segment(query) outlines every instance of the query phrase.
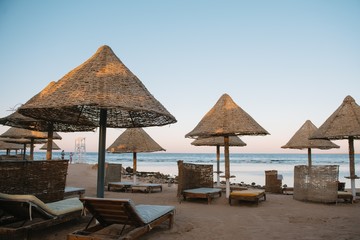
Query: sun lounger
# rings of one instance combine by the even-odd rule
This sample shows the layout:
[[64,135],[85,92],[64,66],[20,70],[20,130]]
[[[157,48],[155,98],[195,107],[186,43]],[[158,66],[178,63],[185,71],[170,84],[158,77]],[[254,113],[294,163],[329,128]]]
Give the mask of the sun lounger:
[[49,226],[57,224],[77,218],[80,218],[83,206],[78,198],[71,198],[46,204],[33,195],[13,195],[0,193],[0,217],[0,239],[5,238],[5,239],[10,237],[14,239],[21,238],[26,239],[30,230],[45,228]]
[[159,190],[161,193],[162,189],[162,185],[161,184],[145,183],[143,184],[136,184],[131,186],[131,188],[132,192],[137,191],[141,191],[149,193],[153,192],[155,190]]
[[293,187],[283,187],[282,190],[282,194],[289,195],[293,195],[294,189]]
[[129,190],[131,190],[131,187],[135,184],[132,182],[109,182],[108,185],[108,191],[111,191],[111,189],[124,190],[126,193]]
[[116,233],[115,239],[135,239],[144,234],[150,231],[150,230],[168,220],[169,220],[169,228],[172,228],[175,208],[174,206],[151,205],[136,205],[129,199],[90,198],[87,197],[80,199],[83,203],[85,208],[93,215],[93,219],[96,219],[98,223],[94,226],[89,226],[92,221],[91,219],[89,223],[84,230],[76,231],[68,236],[68,240],[83,239],[109,239],[107,235]]
[[108,191],[110,191],[112,189],[124,190],[126,192],[131,190],[133,192],[140,191],[150,193],[156,190],[162,191],[162,184],[144,183],[138,183],[134,184],[133,182],[109,182],[108,185]]
[[353,203],[353,196],[351,192],[343,191],[338,191],[338,198],[337,203],[339,199],[341,199],[345,201],[350,201],[348,202]]
[[71,187],[65,187],[64,194],[64,198],[68,198],[68,197],[76,195],[80,198],[85,194],[85,188]]
[[231,205],[233,199],[236,200],[243,201],[247,201],[256,202],[257,205],[262,197],[263,198],[265,202],[266,199],[266,195],[265,190],[255,189],[247,189],[249,190],[235,191],[231,192],[229,198],[229,204]]
[[221,197],[221,189],[217,188],[196,188],[194,189],[190,189],[184,190],[182,193],[184,201],[185,200],[188,198],[202,198],[207,199],[209,205],[211,202],[211,200],[217,196]]

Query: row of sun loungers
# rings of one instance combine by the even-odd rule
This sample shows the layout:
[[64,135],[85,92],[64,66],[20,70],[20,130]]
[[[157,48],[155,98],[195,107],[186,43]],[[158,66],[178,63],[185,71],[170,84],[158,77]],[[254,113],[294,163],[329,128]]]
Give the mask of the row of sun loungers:
[[[97,239],[98,236],[103,236],[111,232],[115,232],[119,233],[118,239],[135,239],[151,230],[151,229],[168,221],[168,227],[171,228],[174,221],[175,207],[162,205],[136,205],[131,199],[118,199],[81,197],[69,198],[60,201],[49,203],[45,203],[33,195],[17,195],[0,193],[0,239],[9,239],[5,236],[11,236],[10,239],[27,239],[27,236],[30,231],[44,228],[82,217],[85,212],[90,212],[92,218],[86,227],[68,235],[68,240],[83,239]],[[249,189],[245,190],[232,190],[229,197],[229,205],[232,205],[233,201],[243,201],[252,202],[259,204],[260,200],[266,201],[266,195],[265,190],[259,189]],[[196,198],[205,199],[209,205],[213,199],[222,195],[220,188],[196,188],[184,190],[182,195],[184,200]],[[338,194],[339,199],[352,202],[353,198],[350,192],[340,191]],[[67,194],[75,194],[81,196],[84,192],[83,188],[67,188]]]

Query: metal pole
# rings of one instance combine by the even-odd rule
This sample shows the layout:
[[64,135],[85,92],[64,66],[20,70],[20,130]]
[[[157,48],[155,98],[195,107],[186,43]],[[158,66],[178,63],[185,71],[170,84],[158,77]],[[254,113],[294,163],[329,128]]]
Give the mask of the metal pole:
[[97,197],[100,198],[104,198],[104,189],[105,161],[106,130],[107,116],[107,110],[105,109],[101,109],[100,112],[100,118],[99,137],[98,158],[98,166],[97,187]]

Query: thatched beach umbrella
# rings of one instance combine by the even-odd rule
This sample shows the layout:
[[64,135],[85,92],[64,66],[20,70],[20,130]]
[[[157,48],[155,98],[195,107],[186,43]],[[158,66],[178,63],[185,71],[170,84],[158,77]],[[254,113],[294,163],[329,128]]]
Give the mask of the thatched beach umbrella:
[[[24,147],[22,147],[23,153],[23,160],[26,160],[26,148],[30,147],[36,144],[42,144],[46,142],[46,140],[44,139],[34,139],[18,138],[0,138],[0,140],[5,142],[8,143],[16,144],[20,144]],[[29,156],[29,160],[31,160],[31,156]]]
[[[0,124],[14,127],[27,129],[30,130],[43,132],[47,132],[48,138],[48,146],[47,150],[46,159],[49,160],[52,158],[52,153],[53,147],[52,149],[53,131],[66,132],[92,131],[97,127],[95,125],[91,126],[91,122],[81,116],[78,117],[81,118],[81,122],[87,122],[88,125],[77,125],[60,122],[54,122],[43,120],[37,119],[30,117],[24,116],[17,111],[9,115],[0,119]],[[39,97],[47,94],[50,90],[56,83],[53,81],[48,84],[43,90],[29,100],[25,105],[30,104],[37,101]]]
[[[224,137],[220,136],[219,137],[215,137],[201,138],[194,140],[191,144],[195,146],[216,146],[216,152],[217,168],[217,172],[216,170],[217,176],[217,186],[220,186],[220,172],[221,174],[220,167],[220,146],[224,146]],[[229,146],[246,146],[246,142],[245,144],[239,137],[235,136],[230,136],[229,139]]]
[[[12,127],[7,130],[7,131],[0,135],[0,137],[5,138],[16,139],[20,139],[24,138],[29,140],[30,148],[30,160],[34,160],[33,155],[34,149],[35,139],[47,139],[49,135],[45,132],[33,131],[25,129],[13,127]],[[53,138],[56,139],[63,139],[60,135],[55,132]],[[24,157],[25,155],[25,150],[24,152]],[[4,140],[7,141],[9,140]]]
[[22,145],[20,144],[5,142],[1,140],[0,141],[0,150],[18,150],[22,149]]
[[351,96],[346,96],[343,102],[335,111],[319,128],[311,137],[313,139],[332,139],[337,140],[344,139],[348,139],[349,149],[349,158],[350,176],[348,177],[351,181],[352,194],[355,198],[356,194],[355,185],[355,179],[359,178],[355,173],[355,164],[354,143],[354,139],[360,139],[360,108],[355,101]]
[[[54,142],[52,142],[52,150],[61,150],[61,148]],[[48,148],[48,142],[46,142],[43,146],[38,149],[42,150],[47,150]]]
[[0,141],[0,150],[6,150],[6,155],[9,155],[10,151],[13,150],[21,150],[23,146],[21,144],[5,142],[1,140]]
[[310,167],[312,164],[311,153],[311,149],[314,148],[320,149],[324,150],[334,148],[339,148],[339,146],[331,142],[330,140],[326,139],[309,139],[312,135],[318,128],[309,120],[307,120],[293,136],[288,142],[287,144],[281,147],[282,148],[299,149],[308,149],[308,166]]
[[100,127],[99,136],[98,174],[97,189],[97,197],[104,197],[105,152],[106,148],[106,127],[119,128],[128,128],[154,126],[160,126],[177,122],[176,120],[150,93],[142,83],[120,60],[108,46],[102,46],[98,50],[91,58],[67,74],[56,83],[46,94],[42,95],[35,101],[20,107],[19,112],[23,115],[52,122],[58,122],[71,124],[88,126],[86,121],[81,121],[84,119],[91,122],[91,124]]
[[265,135],[269,133],[263,128],[248,114],[236,104],[228,94],[223,94],[211,110],[206,114],[192,131],[185,135],[185,137],[196,138],[219,136],[224,136],[225,175],[226,181],[226,196],[228,199],[230,192],[230,177],[229,142],[229,137],[239,135]]
[[107,149],[108,152],[113,153],[133,153],[133,180],[136,184],[137,162],[137,153],[141,152],[145,152],[166,151],[157,143],[141,128],[129,128],[124,131]]

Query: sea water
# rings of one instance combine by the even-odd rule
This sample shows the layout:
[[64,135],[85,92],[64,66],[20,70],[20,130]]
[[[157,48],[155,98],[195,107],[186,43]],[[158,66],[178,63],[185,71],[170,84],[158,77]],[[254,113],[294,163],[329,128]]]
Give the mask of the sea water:
[[[265,171],[272,170],[277,170],[278,174],[281,174],[283,178],[282,183],[288,186],[293,186],[294,178],[294,166],[299,165],[307,165],[308,159],[307,154],[260,154],[230,153],[230,173],[236,178],[231,178],[231,183],[239,183],[243,182],[247,184],[255,183],[257,185],[265,185]],[[217,169],[217,163],[215,154],[209,153],[166,153],[161,152],[157,153],[137,153],[137,170],[141,172],[158,172],[174,176],[178,175],[177,161],[182,160],[185,162],[199,164],[212,164],[215,172]],[[339,165],[339,181],[345,182],[346,188],[350,188],[350,181],[344,177],[349,175],[349,158],[348,154],[312,154],[312,161],[313,165]],[[133,155],[130,153],[119,154],[105,153],[105,159],[107,163],[121,163],[124,168],[133,166]],[[72,157],[72,163],[80,163],[96,164],[98,160],[98,152],[88,152],[81,155],[74,154]],[[355,154],[355,174],[359,176],[359,172],[360,154]],[[44,160],[46,156],[46,152],[34,152],[34,159],[40,160]],[[220,160],[220,171],[224,171],[224,157],[221,153]],[[53,159],[60,159],[62,152],[53,152]],[[69,151],[65,155],[65,159],[70,159]],[[214,182],[218,178],[214,172]],[[360,182],[357,180],[355,185],[359,186]]]

